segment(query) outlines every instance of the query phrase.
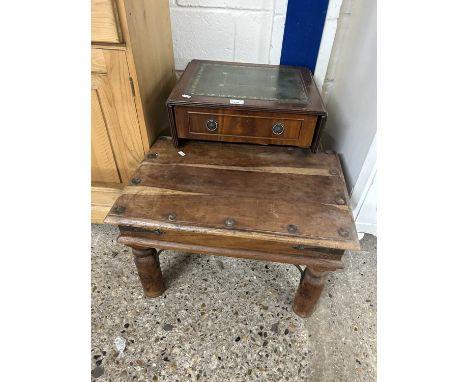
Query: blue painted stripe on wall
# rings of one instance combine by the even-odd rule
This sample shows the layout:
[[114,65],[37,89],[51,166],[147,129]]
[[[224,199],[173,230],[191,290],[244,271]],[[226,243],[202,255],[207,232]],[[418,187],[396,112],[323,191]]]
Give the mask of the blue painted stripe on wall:
[[306,66],[314,73],[318,54],[326,16],[329,0],[289,0],[288,2],[280,63],[285,65]]

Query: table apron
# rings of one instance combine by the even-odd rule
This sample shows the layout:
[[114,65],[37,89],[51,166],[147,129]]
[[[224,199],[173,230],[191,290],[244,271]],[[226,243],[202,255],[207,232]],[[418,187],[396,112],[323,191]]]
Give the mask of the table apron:
[[270,253],[252,250],[212,247],[200,245],[178,243],[139,237],[135,236],[129,236],[121,235],[117,239],[118,243],[132,247],[145,248],[152,248],[172,250],[187,253],[199,253],[213,255],[242,258],[276,262],[299,265],[303,265],[313,267],[317,269],[329,270],[331,271],[344,268],[343,264],[341,260],[319,259],[307,256],[288,254]]

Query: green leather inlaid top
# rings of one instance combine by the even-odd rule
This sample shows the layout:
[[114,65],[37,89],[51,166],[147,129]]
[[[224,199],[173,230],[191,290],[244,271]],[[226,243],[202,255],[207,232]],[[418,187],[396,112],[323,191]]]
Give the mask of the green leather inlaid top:
[[308,100],[304,84],[300,70],[292,67],[279,67],[251,66],[230,64],[214,63],[202,63],[198,71],[190,82],[185,93],[192,95],[220,97],[239,99],[249,99],[271,101],[281,101],[295,103],[306,103]]

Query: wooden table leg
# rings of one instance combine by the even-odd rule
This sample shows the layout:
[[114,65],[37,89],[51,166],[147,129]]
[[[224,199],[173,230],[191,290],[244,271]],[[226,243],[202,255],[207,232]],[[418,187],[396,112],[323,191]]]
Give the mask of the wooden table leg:
[[134,256],[134,260],[139,276],[144,292],[145,296],[150,297],[157,297],[163,294],[164,290],[164,284],[161,269],[160,270],[159,254],[155,249],[149,248],[141,249],[143,248],[131,248]]
[[293,311],[299,316],[303,318],[309,317],[315,309],[316,303],[319,299],[324,286],[326,278],[329,272],[327,271],[319,271],[307,266],[304,273],[297,290],[293,304]]

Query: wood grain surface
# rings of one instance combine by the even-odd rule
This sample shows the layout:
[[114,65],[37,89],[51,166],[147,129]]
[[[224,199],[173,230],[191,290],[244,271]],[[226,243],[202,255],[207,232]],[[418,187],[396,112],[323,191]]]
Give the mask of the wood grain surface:
[[119,197],[122,192],[123,186],[121,183],[93,182],[92,181],[91,194],[91,209],[92,223],[97,223],[102,224],[106,216],[109,212],[117,198]]
[[[268,146],[258,146],[222,143],[189,142],[183,149],[185,156],[179,155],[168,139],[159,139],[150,152],[156,154],[145,158],[106,218],[106,222],[126,226],[215,236],[222,240],[234,240],[238,238],[286,244],[292,246],[313,246],[346,250],[358,250],[359,245],[340,164],[337,155],[314,154],[305,149]],[[233,219],[234,225],[226,224],[226,219]]]
[[134,81],[134,87],[136,95],[135,102],[140,122],[142,140],[144,151],[148,150],[155,140],[168,125],[167,114],[165,103],[175,83],[175,72],[170,15],[168,1],[158,0],[117,0],[117,5],[121,21],[122,33],[127,45],[127,59],[129,71]]
[[[289,145],[304,147],[310,146],[317,120],[317,116],[303,115],[293,115],[285,113],[263,112],[256,111],[244,112],[238,109],[228,108],[205,108],[176,106],[174,109],[177,132],[179,138],[209,140],[231,142],[238,142],[264,144]],[[285,129],[280,135],[274,134],[272,128],[275,123],[282,123]],[[206,126],[207,120],[217,120],[218,128],[214,131],[209,131]]]
[[312,267],[308,266],[305,270],[302,277],[295,296],[293,304],[293,311],[299,316],[303,318],[309,317],[313,312],[316,307],[316,304],[319,299],[325,283],[328,273],[324,268],[315,269]]
[[159,255],[154,249],[148,248],[140,249],[142,248],[132,247],[132,252],[134,256],[134,260],[139,276],[144,292],[145,296],[150,297],[157,297],[162,295],[165,289],[163,278],[160,266]]
[[[139,123],[136,112],[131,87],[125,52],[116,50],[95,49],[105,59],[106,74],[92,73],[92,87],[98,99],[103,121],[105,121],[107,132],[110,142],[115,160],[122,182],[127,182],[133,172],[144,156],[142,141],[139,127]],[[115,181],[108,179],[99,179],[92,177],[93,181]]]
[[94,73],[104,74],[107,73],[106,63],[102,49],[91,49],[91,72]]
[[101,182],[115,182],[117,183],[121,181],[116,164],[114,155],[108,132],[97,90],[92,90],[91,95],[91,176],[93,180]]
[[91,40],[94,42],[118,43],[122,41],[119,24],[117,8],[114,0],[91,0],[91,6],[92,10],[91,15]]
[[219,236],[210,234],[206,234],[201,235],[195,232],[186,232],[178,230],[164,229],[160,228],[151,230],[144,229],[137,227],[130,227],[120,226],[120,231],[123,236],[137,236],[142,239],[156,240],[159,242],[166,242],[209,247],[220,249],[224,248],[229,249],[251,250],[259,252],[289,254],[297,255],[303,257],[326,259],[340,261],[343,253],[342,250],[331,250],[326,251],[321,248],[287,243],[266,241],[255,238],[244,238],[237,236],[224,236],[221,241]]
[[211,255],[251,259],[263,261],[270,261],[283,263],[300,265],[315,266],[332,271],[343,268],[342,262],[338,260],[322,259],[318,259],[299,255],[272,253],[240,249],[232,249],[189,244],[178,243],[154,240],[131,236],[126,236],[120,235],[117,241],[121,244],[132,246],[138,246],[144,248],[153,248],[174,250],[178,252],[207,254]]

